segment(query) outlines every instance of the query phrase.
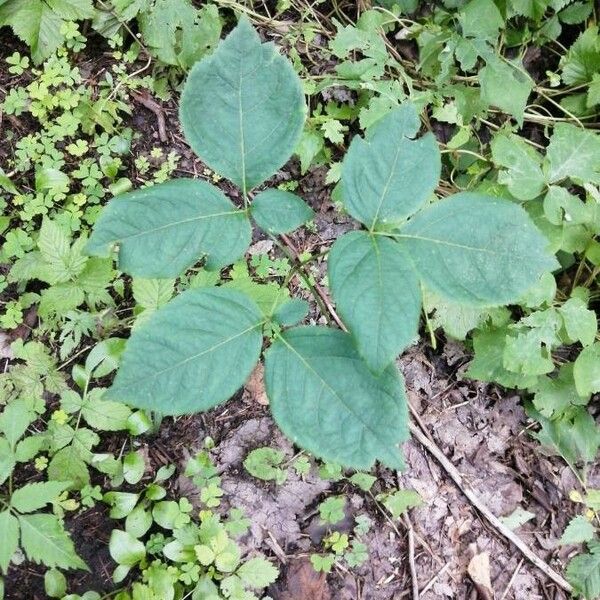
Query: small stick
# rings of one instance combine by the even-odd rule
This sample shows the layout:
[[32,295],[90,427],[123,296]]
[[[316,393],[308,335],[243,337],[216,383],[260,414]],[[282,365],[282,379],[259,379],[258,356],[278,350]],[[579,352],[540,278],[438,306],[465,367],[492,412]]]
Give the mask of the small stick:
[[131,92],[133,99],[145,107],[156,115],[158,127],[159,138],[161,142],[166,143],[168,140],[166,132],[164,112],[161,106],[156,101],[152,99],[146,91],[141,92]]
[[419,593],[424,594],[431,589],[431,588],[440,576],[450,567],[450,563],[445,563],[443,567],[431,578],[421,591],[422,592]]
[[407,512],[403,517],[403,521],[408,533],[408,550],[409,568],[411,576],[412,588],[412,596],[413,600],[419,600],[419,589],[415,559],[415,538],[413,525]]
[[561,588],[568,593],[573,593],[573,588],[564,578],[531,550],[526,543],[522,540],[496,517],[471,488],[467,485],[459,471],[446,457],[436,444],[429,439],[418,426],[411,422],[410,431],[425,448],[432,454],[471,503],[499,534],[516,546],[525,557],[529,561],[544,573]]
[[514,571],[508,583],[506,588],[501,597],[500,600],[504,600],[508,594],[522,566],[525,559],[523,557],[521,560]]

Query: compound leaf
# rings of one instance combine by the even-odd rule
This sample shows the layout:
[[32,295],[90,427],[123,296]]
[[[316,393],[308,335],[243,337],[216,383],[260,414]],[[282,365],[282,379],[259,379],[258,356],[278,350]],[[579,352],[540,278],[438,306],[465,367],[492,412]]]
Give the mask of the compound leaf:
[[104,398],[113,399],[135,407],[172,415],[196,412],[210,408],[232,396],[248,377],[259,358],[262,340],[261,326],[263,322],[260,310],[253,301],[244,294],[235,290],[215,288],[199,288],[185,292],[154,313],[141,327],[135,329],[127,344],[120,367],[112,387],[105,393]]
[[413,139],[417,133],[420,125],[418,114],[412,105],[405,104],[379,120],[368,132],[364,139],[358,136],[353,139],[342,165],[342,195],[344,204],[350,214],[370,229],[387,228],[399,224],[417,210],[433,192],[439,180],[441,167],[440,153],[433,135],[429,133],[417,140]]
[[418,277],[409,256],[399,244],[389,238],[358,231],[346,234],[337,240],[331,249],[328,261],[328,275],[331,288],[339,313],[355,338],[358,350],[372,370],[379,373],[410,343],[417,333],[421,304],[421,294]]
[[543,273],[557,267],[558,263],[546,249],[548,242],[519,205],[506,200],[474,193],[461,193],[434,203],[419,213],[403,228],[398,236],[413,259],[422,281],[437,294],[449,300],[477,306],[489,306],[506,304],[517,301],[527,289],[533,286]]
[[0,538],[3,542],[0,545],[0,572],[6,573],[11,559],[18,547],[19,535],[19,524],[17,519],[8,509],[0,513]]
[[258,226],[265,232],[278,234],[291,232],[313,218],[314,214],[311,208],[298,196],[292,193],[276,189],[268,189],[255,196],[251,206],[251,213]]
[[389,366],[380,376],[374,376],[356,350],[350,335],[338,330],[320,327],[299,327],[288,330],[280,336],[266,353],[265,364],[265,383],[274,418],[286,435],[299,445],[323,459],[359,469],[369,469],[376,459],[397,470],[403,467],[402,454],[397,444],[407,439],[407,408],[403,380],[394,365]]
[[211,56],[196,64],[190,73],[181,99],[180,116],[185,135],[192,148],[208,166],[232,181],[245,193],[271,176],[290,158],[300,137],[305,118],[305,106],[300,80],[288,60],[280,55],[272,44],[261,44],[259,37],[246,18],[242,17],[238,25]]
[[51,514],[32,514],[18,516],[21,532],[21,544],[28,559],[38,564],[43,564],[50,567],[75,568],[88,570],[86,564],[76,553],[72,541],[56,516]]
[[100,215],[85,249],[89,254],[105,257],[109,256],[113,248],[117,247],[119,268],[132,275],[150,278],[171,278],[179,275],[198,260],[203,254],[207,255],[207,268],[211,270],[233,263],[243,255],[251,240],[251,225],[245,213],[239,210],[214,186],[202,180],[178,179],[122,195],[112,200]]

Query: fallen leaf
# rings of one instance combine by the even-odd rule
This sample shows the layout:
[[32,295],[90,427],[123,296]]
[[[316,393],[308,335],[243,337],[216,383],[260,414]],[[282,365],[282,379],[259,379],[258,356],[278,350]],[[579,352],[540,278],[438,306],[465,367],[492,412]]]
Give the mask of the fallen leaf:
[[286,571],[285,578],[280,594],[273,596],[279,600],[331,600],[331,592],[327,582],[325,573],[316,573],[308,559],[302,559],[292,562]]
[[264,380],[264,368],[262,363],[258,363],[252,372],[244,387],[243,400],[251,402],[256,402],[261,405],[268,406],[269,402],[265,389]]
[[494,600],[494,593],[492,588],[490,574],[489,553],[483,552],[484,553],[475,554],[469,563],[467,570],[470,577],[474,583],[480,598],[483,600]]

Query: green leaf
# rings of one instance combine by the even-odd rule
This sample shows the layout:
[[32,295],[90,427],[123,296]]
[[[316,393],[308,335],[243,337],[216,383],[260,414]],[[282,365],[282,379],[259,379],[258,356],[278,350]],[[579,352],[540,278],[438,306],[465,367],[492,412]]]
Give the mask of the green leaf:
[[5,0],[0,6],[0,25],[10,25],[17,36],[30,46],[34,63],[39,64],[59,47],[63,40],[60,30],[63,21],[58,13],[51,8],[52,0],[48,2],[41,0]]
[[167,64],[189,68],[198,60],[208,53],[212,51],[219,41],[221,30],[221,24],[217,7],[210,4],[199,10],[195,8],[189,0],[155,0],[152,6],[145,10],[141,11],[138,21],[145,43],[156,57],[162,62]]
[[3,412],[0,415],[0,432],[3,433],[11,448],[14,449],[18,441],[27,430],[30,424],[36,420],[37,416],[34,411],[30,409],[30,403],[22,399],[16,399],[5,405]]
[[66,595],[67,589],[67,581],[63,573],[56,569],[49,569],[44,575],[44,588],[47,595],[52,598],[62,598]]
[[518,301],[526,290],[535,285],[543,273],[557,267],[559,263],[545,250],[548,243],[521,207],[507,200],[473,193],[461,193],[434,203],[419,213],[403,228],[398,236],[413,259],[420,276],[427,286],[443,298],[477,306],[500,305]]
[[558,310],[563,319],[565,329],[570,341],[575,342],[579,341],[584,346],[590,346],[595,340],[597,329],[597,321],[595,312],[587,308],[587,303],[580,298],[572,297],[563,304]]
[[574,588],[577,593],[583,594],[587,600],[592,600],[597,599],[600,595],[600,542],[595,541],[588,543],[589,553],[582,554],[576,557],[569,562],[566,572],[567,578]]
[[120,431],[128,428],[128,420],[132,412],[130,408],[122,403],[105,400],[101,400],[93,396],[83,404],[81,413],[87,424],[96,429],[102,431]]
[[494,137],[491,143],[492,156],[496,165],[501,166],[507,169],[499,172],[498,181],[507,186],[510,193],[516,198],[522,200],[530,200],[540,195],[545,188],[545,177],[541,168],[541,156],[519,136],[513,134],[507,135],[498,134]]
[[464,36],[479,39],[493,41],[497,38],[499,30],[504,27],[504,20],[501,14],[493,0],[470,0],[461,10],[459,14],[459,19]]
[[331,496],[319,504],[319,513],[322,523],[335,524],[342,521],[345,517],[345,512],[346,500],[344,496]]
[[256,589],[263,589],[275,581],[279,574],[278,569],[269,561],[263,557],[254,557],[246,562],[238,569],[237,574],[242,580],[246,586]]
[[566,123],[556,123],[546,154],[546,159],[548,166],[547,176],[550,183],[555,183],[568,178],[579,184],[590,183],[600,184],[600,136],[594,132]]
[[326,460],[340,463],[359,469],[369,469],[377,458],[392,468],[403,468],[402,454],[396,444],[407,439],[407,407],[402,377],[394,366],[390,366],[378,377],[372,374],[354,348],[351,336],[340,331],[321,327],[299,327],[287,331],[278,337],[265,356],[265,383],[273,415],[279,426],[294,442]]
[[276,172],[290,157],[300,137],[305,118],[305,106],[300,80],[287,60],[279,54],[273,44],[263,44],[246,17],[242,17],[238,25],[211,56],[196,64],[188,77],[181,100],[180,117],[185,135],[192,148],[209,167],[233,181],[244,193],[261,183]]
[[[105,394],[105,398],[114,399],[136,407],[173,415],[205,410],[230,398],[249,376],[259,357],[262,343],[262,316],[257,306],[245,295],[237,291],[217,288],[200,288],[185,292],[154,313],[142,327],[136,329],[129,340],[113,385]],[[236,368],[225,368],[233,364]]]
[[58,497],[62,492],[70,487],[70,482],[47,481],[49,482],[42,482],[27,484],[15,491],[11,497],[11,506],[20,513],[29,513],[44,507],[47,504],[56,501]]
[[579,515],[572,519],[564,531],[560,539],[560,544],[579,544],[591,541],[594,537],[596,529],[592,523],[588,519],[581,515]]
[[278,234],[291,232],[313,218],[314,214],[311,208],[298,196],[289,192],[276,189],[268,189],[256,195],[251,206],[251,214],[258,226],[264,231],[268,233]]
[[18,548],[19,536],[19,524],[17,518],[11,514],[9,509],[0,512],[0,538],[3,542],[0,545],[0,572],[6,574],[11,558]]
[[566,85],[576,85],[588,83],[596,73],[600,72],[600,39],[598,33],[598,26],[596,25],[585,30],[572,45],[566,55],[561,58],[562,77],[563,81]]
[[273,313],[272,317],[275,322],[282,326],[289,326],[294,325],[303,320],[308,315],[310,307],[308,301],[298,298],[292,298],[282,303]]
[[352,216],[370,229],[387,229],[399,224],[421,207],[433,192],[438,182],[441,168],[440,154],[434,136],[430,133],[415,140],[420,124],[418,115],[413,105],[405,104],[384,117],[368,130],[365,139],[355,136],[342,164],[342,193],[344,205]]
[[417,491],[410,489],[402,489],[388,495],[383,499],[383,503],[387,510],[389,511],[393,518],[397,519],[410,508],[421,506],[423,501],[420,495]]
[[129,566],[133,566],[143,559],[146,554],[144,544],[128,533],[122,530],[114,529],[111,533],[109,544],[109,551],[112,558],[120,565]]
[[358,231],[342,235],[333,246],[328,257],[328,277],[338,311],[356,341],[358,350],[373,371],[380,372],[388,366],[400,352],[410,344],[417,334],[421,305],[421,292],[418,278],[410,257],[399,244],[389,238]]
[[253,476],[259,479],[267,481],[273,480],[280,484],[284,482],[286,478],[286,472],[279,467],[285,457],[283,452],[272,448],[264,447],[262,448],[257,448],[251,451],[243,462],[244,468]]
[[90,477],[86,463],[81,457],[80,453],[75,449],[74,445],[71,444],[66,447],[59,450],[53,456],[48,466],[48,477],[53,480],[60,481],[68,480],[71,481],[75,489],[81,489],[90,482]]
[[524,69],[521,64],[506,63],[498,58],[488,59],[485,67],[480,70],[478,75],[481,88],[481,97],[487,104],[495,106],[514,117],[519,125],[523,125],[524,113],[528,98],[533,88],[533,82]]
[[43,564],[50,567],[88,569],[85,563],[76,553],[72,541],[56,516],[49,514],[32,514],[30,515],[20,515],[18,518],[21,530],[21,544],[28,559],[38,564]]
[[0,437],[0,485],[6,481],[12,472],[16,464],[15,456],[9,442],[4,437]]
[[116,197],[103,211],[95,225],[93,233],[85,248],[89,254],[108,258],[114,248],[118,248],[119,268],[133,275],[149,278],[170,278],[178,276],[202,257],[207,254],[207,269],[213,270],[232,263],[243,255],[251,240],[251,226],[246,214],[235,207],[219,189],[202,180],[180,179],[156,185]]
[[132,291],[134,299],[138,305],[142,307],[147,311],[154,311],[163,306],[171,299],[174,293],[175,283],[175,279],[154,279],[134,278],[132,284]]
[[600,343],[596,343],[583,349],[575,361],[573,372],[576,387],[579,394],[584,397],[588,397],[591,394],[600,392]]
[[125,455],[123,462],[123,476],[126,482],[133,485],[139,482],[143,477],[146,467],[144,459],[140,451],[132,451]]

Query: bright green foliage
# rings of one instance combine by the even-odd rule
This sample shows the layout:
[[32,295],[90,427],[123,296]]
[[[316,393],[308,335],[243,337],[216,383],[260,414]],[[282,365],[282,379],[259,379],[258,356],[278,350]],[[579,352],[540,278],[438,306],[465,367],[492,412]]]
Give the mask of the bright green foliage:
[[397,519],[410,508],[418,507],[424,503],[419,493],[411,489],[404,489],[402,490],[398,490],[390,494],[383,495],[379,498],[382,502],[393,518]]
[[378,378],[371,373],[357,352],[349,335],[337,330],[317,327],[298,327],[282,334],[266,353],[265,364],[265,381],[273,415],[284,433],[301,446],[326,459],[359,468],[370,468],[377,458],[392,468],[401,468],[403,463],[397,444],[407,438],[407,411],[402,379],[395,366],[391,364]]
[[[281,57],[271,44],[261,44],[258,36],[246,18],[242,18],[239,24],[210,57],[196,64],[189,75],[181,101],[180,115],[183,128],[190,145],[206,164],[235,183],[245,193],[261,183],[281,167],[291,154],[299,138],[305,117],[305,106],[299,80],[288,61]],[[210,119],[202,118],[210,113]]]
[[335,524],[343,520],[345,516],[345,511],[346,499],[342,496],[331,496],[319,504],[319,514],[322,522],[331,524]]
[[391,112],[368,130],[366,138],[355,137],[344,160],[342,170],[342,194],[345,207],[352,216],[371,230],[387,231],[400,224],[420,207],[432,194],[438,182],[440,174],[440,163],[439,150],[432,134],[428,134],[417,140],[413,140],[419,128],[419,117],[412,105],[406,104],[401,108]]
[[582,594],[587,600],[595,600],[600,594],[600,542],[596,541],[588,542],[589,552],[575,557],[567,566],[567,577],[570,582],[578,593]]
[[450,300],[478,306],[499,305],[514,302],[546,272],[558,266],[557,261],[546,250],[547,242],[520,207],[506,200],[469,193],[461,193],[433,204],[414,217],[397,235],[413,259],[422,280],[438,294]]
[[312,210],[301,198],[292,193],[276,189],[267,189],[256,196],[252,203],[251,214],[256,223],[263,231],[274,234],[288,233],[296,229],[311,219],[314,214]]
[[[105,397],[138,407],[173,414],[181,414],[207,409],[229,398],[245,381],[258,359],[261,347],[261,336],[262,317],[258,308],[249,297],[237,291],[213,288],[202,288],[186,292],[152,315],[144,325],[133,332],[115,381]],[[223,368],[234,364],[235,368]]]
[[339,313],[355,337],[358,350],[369,366],[376,372],[380,372],[388,366],[400,352],[410,344],[417,334],[421,304],[421,292],[418,279],[408,255],[401,246],[389,238],[362,232],[351,232],[338,239],[332,247],[329,257],[329,280]]
[[600,392],[600,343],[597,343],[584,349],[574,362],[573,375],[577,391],[580,395],[585,397],[595,393]]
[[124,195],[111,202],[102,214],[86,247],[87,252],[99,256],[110,256],[111,251],[117,247],[119,267],[128,273],[149,278],[164,278],[175,277],[200,259],[202,255],[208,255],[207,268],[216,269],[240,259],[250,242],[250,224],[247,216],[230,202],[221,191],[207,182],[196,180],[175,180]]

